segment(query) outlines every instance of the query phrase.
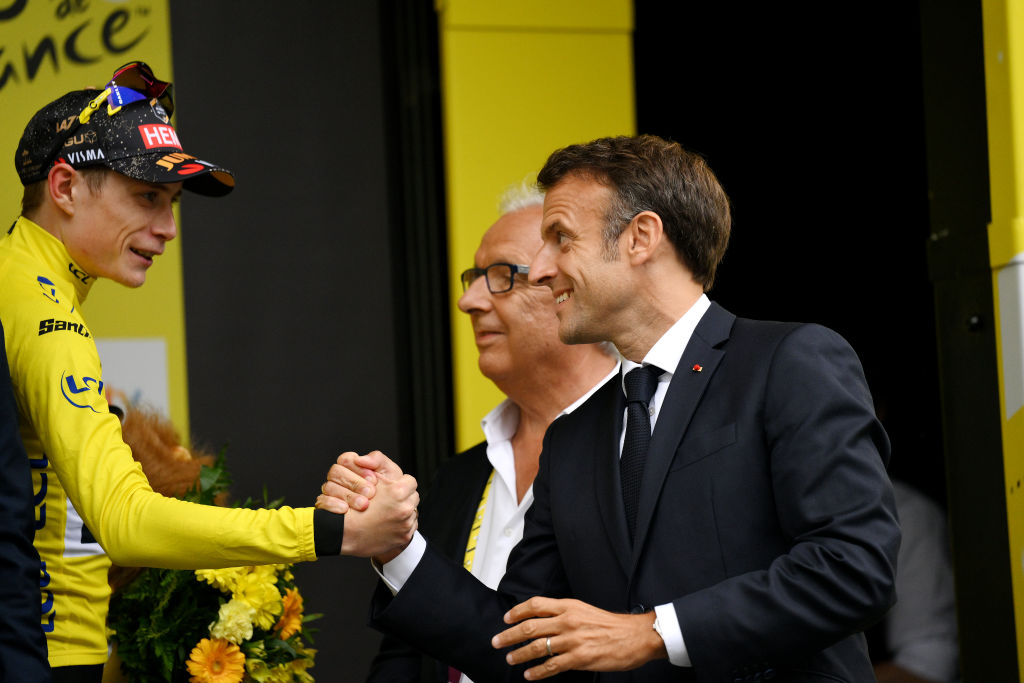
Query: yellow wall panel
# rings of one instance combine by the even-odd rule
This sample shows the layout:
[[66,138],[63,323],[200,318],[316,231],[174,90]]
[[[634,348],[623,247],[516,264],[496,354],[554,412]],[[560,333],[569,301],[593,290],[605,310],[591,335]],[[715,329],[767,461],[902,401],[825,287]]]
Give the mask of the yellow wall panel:
[[[0,128],[0,217],[6,229],[19,213],[22,187],[12,164],[21,132],[31,116],[44,105],[69,90],[103,86],[116,68],[133,59],[147,62],[162,79],[173,80],[168,0],[125,0],[116,2],[30,1],[5,3],[0,19]],[[146,285],[135,291],[103,280],[96,284],[82,308],[94,337],[101,338],[161,338],[166,343],[167,387],[170,418],[183,433],[188,434],[188,422],[181,248],[180,239],[170,243],[149,273]],[[187,130],[181,135],[187,145]]]
[[990,261],[993,269],[1000,377],[1000,397],[1010,553],[1016,628],[1019,677],[1024,680],[1024,491],[1020,483],[1024,476],[1024,218],[1021,214],[1021,198],[1024,194],[1024,50],[1018,49],[1024,39],[1024,3],[1001,0],[984,0],[983,19],[992,222],[989,226]]
[[547,30],[577,29],[582,30],[602,30],[620,32],[624,29],[631,30],[633,18],[632,3],[618,0],[495,0],[439,0],[436,4],[443,20],[443,28],[475,28],[496,27]]
[[632,3],[621,1],[549,3],[453,1],[440,4],[443,103],[453,327],[452,331],[457,448],[462,449],[483,440],[478,421],[503,397],[477,370],[477,354],[468,317],[457,310],[456,303],[461,290],[457,274],[473,264],[473,254],[485,229],[497,218],[497,199],[506,187],[536,173],[553,149],[607,135],[635,133],[635,116],[632,55]]

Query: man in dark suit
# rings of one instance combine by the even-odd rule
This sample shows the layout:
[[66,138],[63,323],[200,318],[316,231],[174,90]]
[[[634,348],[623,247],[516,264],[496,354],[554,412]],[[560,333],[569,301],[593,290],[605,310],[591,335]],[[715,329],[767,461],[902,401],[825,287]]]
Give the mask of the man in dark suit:
[[[399,555],[378,558],[386,584],[374,597],[371,624],[456,665],[479,681],[537,679],[572,670],[599,671],[598,680],[677,681],[873,681],[862,632],[891,606],[899,532],[890,483],[885,472],[889,443],[876,418],[857,355],[839,335],[819,326],[740,320],[705,297],[727,244],[731,223],[728,199],[703,159],[654,136],[603,138],[555,151],[537,178],[546,192],[542,229],[543,246],[530,264],[530,281],[550,286],[556,301],[560,338],[569,344],[611,340],[623,356],[623,382],[609,382],[576,411],[553,422],[546,435],[524,533],[496,593],[473,581],[418,537]],[[325,492],[356,502],[351,492],[397,474],[397,467],[378,453],[362,457],[348,453],[331,470]],[[644,374],[655,379],[652,397],[631,395]],[[636,428],[637,412],[650,414],[650,427]],[[639,496],[631,487],[640,453]],[[646,428],[649,447],[637,440]]]
[[[500,218],[486,231],[474,256],[475,265],[461,274],[464,291],[457,305],[471,320],[481,373],[493,382],[507,397],[481,421],[485,441],[443,463],[419,506],[419,528],[444,555],[461,564],[488,587],[496,587],[504,572],[509,553],[522,536],[525,512],[533,502],[532,483],[537,470],[545,430],[555,418],[570,411],[617,372],[617,354],[605,344],[564,345],[559,339],[554,300],[546,286],[528,284],[525,267],[541,246],[540,229],[543,195],[534,185],[512,186],[500,200]],[[386,635],[366,681],[445,683],[471,680],[442,662],[424,656],[396,639]]]
[[43,683],[51,680],[45,641],[40,622],[39,584],[40,578],[40,560],[33,544],[35,520],[32,483],[28,460],[19,435],[17,408],[11,386],[9,368],[3,342],[3,329],[0,325],[0,470],[3,474],[0,478],[0,681],[17,680],[29,683]]

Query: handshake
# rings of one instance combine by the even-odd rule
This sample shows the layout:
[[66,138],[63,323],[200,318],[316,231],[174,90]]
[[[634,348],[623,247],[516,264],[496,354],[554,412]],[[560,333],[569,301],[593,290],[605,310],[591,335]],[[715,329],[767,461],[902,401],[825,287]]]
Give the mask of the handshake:
[[396,557],[410,542],[417,528],[419,495],[415,478],[406,474],[391,460],[378,450],[363,456],[353,452],[342,453],[329,471],[315,504],[316,508],[345,516],[341,555],[371,557],[382,564]]

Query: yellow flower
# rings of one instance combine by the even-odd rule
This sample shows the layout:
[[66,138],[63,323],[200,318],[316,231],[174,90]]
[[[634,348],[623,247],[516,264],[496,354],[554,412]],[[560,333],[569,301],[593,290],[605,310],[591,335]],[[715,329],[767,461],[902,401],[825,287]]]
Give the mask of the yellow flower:
[[283,608],[281,596],[276,586],[272,583],[267,582],[260,573],[256,572],[241,576],[235,588],[233,596],[254,609],[253,622],[261,629],[268,630],[272,628]]
[[317,650],[313,648],[306,647],[300,640],[295,643],[295,647],[297,658],[290,663],[296,681],[300,683],[313,683],[314,678],[307,670],[314,666],[314,660]]
[[314,662],[312,656],[316,650],[308,650],[309,657],[300,657],[292,661],[290,664],[295,679],[301,683],[313,683],[314,679],[310,673],[306,670],[313,666]]
[[297,589],[290,588],[286,590],[286,593],[283,599],[283,611],[282,615],[275,626],[275,629],[280,631],[280,638],[285,641],[294,634],[301,631],[302,627],[303,599]]
[[267,683],[293,683],[292,669],[289,664],[283,664],[273,667],[270,671],[270,676]]
[[266,663],[261,659],[247,658],[245,666],[249,676],[257,683],[264,683],[268,681],[270,677],[270,670]]
[[218,614],[218,620],[210,625],[210,635],[215,638],[223,638],[235,644],[240,644],[253,636],[253,621],[254,611],[252,607],[238,599],[233,599],[220,606]]
[[207,639],[203,638],[193,650],[186,664],[188,670],[191,675],[190,679],[191,683],[240,683],[245,673],[244,664],[246,659],[237,646],[222,639]]
[[212,586],[226,593],[233,593],[240,577],[249,573],[249,567],[231,567],[233,568],[213,569],[204,569],[196,570],[195,574],[198,580],[207,582]]
[[272,584],[277,584],[278,575],[277,568],[281,565],[259,565],[250,568],[252,574],[259,576],[261,581]]
[[251,641],[245,644],[244,651],[246,655],[247,662],[254,659],[261,660],[266,660],[267,654],[264,641],[259,640],[257,641]]

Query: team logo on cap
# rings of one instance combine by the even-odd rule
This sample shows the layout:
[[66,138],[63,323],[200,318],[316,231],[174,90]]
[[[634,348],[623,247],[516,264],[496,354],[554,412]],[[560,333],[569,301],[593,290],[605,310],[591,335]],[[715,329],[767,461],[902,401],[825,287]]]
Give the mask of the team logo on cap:
[[166,123],[168,123],[170,119],[163,106],[154,98],[151,102],[151,106],[153,113]]
[[88,162],[103,160],[105,159],[105,155],[101,149],[88,149],[67,153],[67,161],[71,164],[80,164]]
[[147,149],[170,147],[181,149],[181,145],[175,130],[170,125],[162,124],[145,124],[138,127],[144,144]]
[[20,166],[20,172],[25,173],[34,173],[39,169],[40,165],[32,160],[30,153],[26,148],[20,151],[20,157],[17,162]]
[[183,153],[174,153],[166,155],[155,163],[169,171],[174,171],[176,166],[181,166],[175,171],[179,175],[191,175],[203,171],[208,170],[208,165],[190,154]]
[[68,131],[71,127],[73,123],[78,117],[77,115],[71,115],[66,118],[61,120],[57,122],[56,127],[56,132],[57,134]]

